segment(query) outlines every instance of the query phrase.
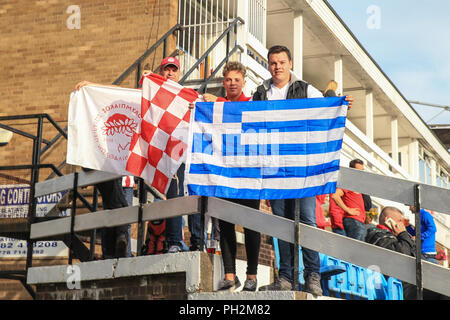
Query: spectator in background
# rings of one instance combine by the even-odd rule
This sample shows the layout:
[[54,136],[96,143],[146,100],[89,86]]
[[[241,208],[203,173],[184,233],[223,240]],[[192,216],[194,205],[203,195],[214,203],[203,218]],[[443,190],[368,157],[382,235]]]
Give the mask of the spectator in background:
[[335,81],[334,80],[330,80],[327,85],[326,89],[323,92],[324,97],[335,97],[337,96],[336,92],[338,87],[338,83]]
[[316,198],[316,211],[315,209],[316,217],[316,223],[318,228],[325,230],[325,228],[331,225],[330,223],[325,217],[322,205],[325,202],[327,194],[323,195],[317,195]]
[[[332,195],[332,198],[336,203],[344,212],[343,224],[345,232],[348,237],[363,241],[364,241],[366,234],[366,228],[365,224],[366,216],[363,195],[360,193],[353,191],[337,188],[335,194]],[[350,162],[349,167],[364,171],[364,164],[362,160],[358,159],[355,159]]]
[[[420,211],[421,233],[421,242],[422,246],[421,250],[423,255],[427,261],[438,264],[436,257],[437,252],[436,251],[435,239],[435,235],[437,231],[435,223],[433,217],[430,212],[422,208]],[[407,229],[408,233],[415,237],[416,236],[416,232],[414,227],[408,223]],[[409,206],[411,212],[414,212],[414,206]]]
[[[381,212],[379,218],[379,223],[377,227],[369,230],[365,239],[366,242],[397,252],[414,257],[416,250],[415,243],[410,235],[406,230],[403,214],[400,210],[394,207],[385,207]],[[403,282],[403,294],[405,300],[415,300],[417,289],[415,285]],[[423,294],[424,300],[448,300],[448,298],[430,290],[424,289]]]
[[362,194],[363,198],[364,206],[366,212],[370,211],[370,210],[372,207],[372,201],[370,196],[365,194]]
[[329,213],[331,224],[332,230],[333,232],[341,235],[346,236],[346,235],[343,223],[344,214],[344,210],[339,207],[333,199],[333,195],[331,193],[329,196]]

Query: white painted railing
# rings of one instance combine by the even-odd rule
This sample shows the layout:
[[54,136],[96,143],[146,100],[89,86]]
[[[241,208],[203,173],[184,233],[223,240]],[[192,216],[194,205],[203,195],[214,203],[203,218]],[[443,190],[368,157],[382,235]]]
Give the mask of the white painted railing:
[[[179,4],[178,23],[183,26],[183,30],[179,32],[177,42],[177,48],[183,52],[183,56],[180,56],[181,70],[188,71],[209,48],[215,41],[230,25],[237,16],[237,0],[179,0]],[[226,57],[226,38],[214,49],[214,52],[210,55],[206,64],[202,62],[197,71],[192,73],[187,80],[195,80],[204,78],[204,68],[207,68],[208,77],[217,66]],[[236,35],[234,32],[229,42],[234,46],[236,40]]]
[[[181,69],[185,72],[190,69],[203,54],[209,49],[211,45],[230,25],[236,17],[241,17],[246,23],[237,27],[231,35],[228,44],[231,48],[238,43],[244,50],[243,55],[247,56],[247,45],[250,44],[252,54],[261,56],[255,59],[256,68],[248,65],[247,60],[238,54],[231,59],[240,61],[264,80],[267,76],[265,59],[267,50],[265,46],[266,40],[266,14],[267,0],[248,0],[244,1],[232,0],[179,0],[178,23],[184,27],[178,34],[177,47],[183,53],[180,57]],[[227,40],[223,39],[208,58],[207,63],[203,63],[191,74],[187,80],[204,79],[204,68],[207,68],[207,75],[212,73],[226,56]]]
[[252,35],[264,45],[265,45],[266,41],[266,18],[267,4],[267,0],[248,0],[249,12],[249,33]]

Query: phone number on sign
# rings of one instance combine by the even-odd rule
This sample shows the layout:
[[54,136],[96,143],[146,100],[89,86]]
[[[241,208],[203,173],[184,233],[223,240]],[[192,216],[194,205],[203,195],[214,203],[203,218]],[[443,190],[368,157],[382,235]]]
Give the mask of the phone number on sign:
[[[14,255],[12,256],[23,255],[27,255],[27,243],[24,241],[17,242],[17,241],[8,242],[4,241],[0,241],[0,257],[2,256],[4,257]],[[49,248],[54,248],[58,247],[58,241],[41,241],[33,244],[33,254],[43,254],[45,253],[44,249]]]

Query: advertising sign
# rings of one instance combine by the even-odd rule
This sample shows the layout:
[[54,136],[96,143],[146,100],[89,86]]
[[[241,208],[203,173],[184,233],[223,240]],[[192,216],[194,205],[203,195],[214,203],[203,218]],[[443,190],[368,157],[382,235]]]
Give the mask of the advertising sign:
[[[30,192],[30,186],[26,184],[14,184],[12,185],[0,185],[0,218],[28,218],[28,211]],[[39,241],[34,244],[33,257],[64,257],[68,256],[68,247],[61,241]],[[0,237],[0,258],[9,258],[26,257],[27,253],[27,241],[4,237]],[[45,217],[50,211],[65,195],[66,191],[43,196],[37,198],[36,217]],[[70,209],[61,212],[60,216],[70,216]]]

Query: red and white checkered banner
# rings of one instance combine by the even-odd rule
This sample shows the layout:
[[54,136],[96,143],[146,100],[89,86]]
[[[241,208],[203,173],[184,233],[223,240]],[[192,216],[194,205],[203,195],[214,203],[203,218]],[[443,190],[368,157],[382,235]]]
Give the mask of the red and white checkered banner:
[[126,167],[127,171],[142,178],[153,187],[163,194],[167,192],[171,180],[181,164],[185,159],[185,152],[187,148],[190,116],[189,104],[199,100],[199,95],[194,89],[186,88],[175,82],[155,74],[151,74],[144,77],[142,91],[141,114],[142,120],[136,129],[131,141],[130,152]]

